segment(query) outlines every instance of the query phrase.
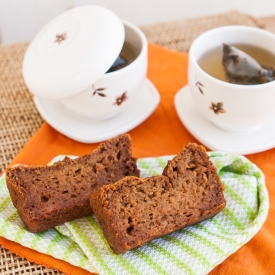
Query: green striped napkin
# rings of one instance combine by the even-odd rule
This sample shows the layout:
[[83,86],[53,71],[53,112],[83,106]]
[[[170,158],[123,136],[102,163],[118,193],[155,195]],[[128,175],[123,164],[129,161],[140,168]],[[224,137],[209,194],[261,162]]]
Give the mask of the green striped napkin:
[[[149,242],[140,248],[136,248],[122,255],[115,255],[108,245],[94,216],[90,216],[73,221],[41,233],[29,233],[24,227],[11,201],[5,182],[5,174],[0,179],[0,235],[10,240],[16,241],[22,245],[53,256],[85,269],[102,275],[107,274],[143,274],[206,274],[253,237],[262,226],[267,216],[269,205],[268,194],[265,185],[263,173],[253,164],[244,157],[218,152],[210,152],[210,158],[216,167],[225,187],[225,195],[227,202],[227,206],[221,213],[210,219],[180,230]],[[138,159],[138,163],[142,177],[161,174],[167,162],[173,156],[164,156],[166,157]],[[53,161],[62,159],[61,155]]]

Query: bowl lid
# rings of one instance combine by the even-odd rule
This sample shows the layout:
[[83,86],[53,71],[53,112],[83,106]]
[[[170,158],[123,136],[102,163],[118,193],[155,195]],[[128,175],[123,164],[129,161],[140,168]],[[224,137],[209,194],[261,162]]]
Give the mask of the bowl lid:
[[103,7],[94,5],[87,5],[68,10],[52,20],[43,28],[39,32],[29,45],[23,60],[23,75],[26,85],[33,94],[39,97],[49,99],[57,99],[67,97],[73,95],[86,89],[102,76],[113,65],[121,50],[124,42],[125,32],[123,24],[116,14],[109,10]]

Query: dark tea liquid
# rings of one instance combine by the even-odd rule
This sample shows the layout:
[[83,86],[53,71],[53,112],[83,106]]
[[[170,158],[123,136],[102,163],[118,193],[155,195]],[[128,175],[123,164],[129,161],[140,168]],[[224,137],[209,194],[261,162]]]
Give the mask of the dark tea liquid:
[[134,47],[129,44],[126,42],[125,42],[121,51],[118,57],[114,63],[107,72],[108,73],[115,71],[116,71],[125,67],[131,63],[137,58],[138,54]]
[[[221,46],[209,51],[201,57],[198,61],[199,66],[207,73],[212,76],[220,80],[227,82],[224,70],[222,63],[222,44]],[[275,68],[275,55],[272,53],[264,49],[250,45],[246,44],[229,44],[241,50],[249,55],[255,59],[260,64],[264,66],[271,67]]]

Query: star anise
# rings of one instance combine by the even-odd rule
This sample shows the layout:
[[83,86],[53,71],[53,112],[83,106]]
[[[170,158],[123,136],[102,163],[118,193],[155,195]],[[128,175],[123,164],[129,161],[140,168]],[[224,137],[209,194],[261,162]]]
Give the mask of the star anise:
[[125,92],[120,96],[116,97],[116,102],[112,104],[114,105],[118,105],[118,106],[122,104],[123,102],[127,100],[127,98],[128,98],[126,94],[128,93],[126,92]]
[[214,113],[218,115],[219,113],[223,113],[227,112],[221,107],[223,107],[223,103],[222,102],[218,102],[217,104],[213,102],[211,102],[212,106],[210,107],[209,108],[214,111]]
[[62,41],[66,40],[67,36],[67,33],[65,32],[61,34],[57,34],[56,36],[56,40],[53,42],[60,44]]

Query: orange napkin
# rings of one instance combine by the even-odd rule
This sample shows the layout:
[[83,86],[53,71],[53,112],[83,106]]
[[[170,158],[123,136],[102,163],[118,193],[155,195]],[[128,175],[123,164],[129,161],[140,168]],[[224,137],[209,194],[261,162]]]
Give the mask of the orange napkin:
[[[175,154],[188,142],[198,142],[185,128],[180,121],[176,113],[174,105],[174,96],[178,90],[187,84],[187,69],[188,55],[170,50],[149,43],[149,65],[147,77],[152,81],[157,88],[161,96],[161,102],[153,114],[144,122],[133,130],[129,132],[132,138],[133,144],[133,155],[139,158],[144,157],[150,157]],[[261,169],[266,177],[266,183],[270,198],[270,210],[267,220],[261,230],[245,245],[210,272],[211,275],[222,274],[273,274],[275,270],[275,263],[274,259],[275,253],[275,183],[275,171],[274,167],[275,159],[275,149],[246,156]],[[25,146],[17,157],[12,161],[11,165],[19,163],[31,165],[46,164],[54,157],[61,154],[82,155],[89,153],[99,145],[97,144],[85,144],[74,141],[57,132],[46,123],[45,123],[30,141]],[[24,247],[16,243],[0,238],[0,243],[4,246],[17,254],[37,263],[60,270],[67,274],[91,274],[91,273],[49,256]]]

